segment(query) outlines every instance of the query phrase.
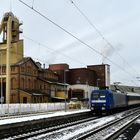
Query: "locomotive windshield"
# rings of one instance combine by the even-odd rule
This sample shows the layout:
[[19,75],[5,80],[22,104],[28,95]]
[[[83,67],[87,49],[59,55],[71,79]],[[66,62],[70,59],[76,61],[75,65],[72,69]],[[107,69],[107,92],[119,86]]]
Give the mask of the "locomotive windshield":
[[103,92],[95,92],[94,94],[93,92],[91,98],[105,98],[105,93]]

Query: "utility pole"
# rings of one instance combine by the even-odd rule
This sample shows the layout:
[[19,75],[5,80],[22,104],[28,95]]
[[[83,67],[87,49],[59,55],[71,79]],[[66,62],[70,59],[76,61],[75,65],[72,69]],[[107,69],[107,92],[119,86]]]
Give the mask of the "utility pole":
[[70,71],[68,70],[64,70],[64,92],[65,104],[65,113],[67,111],[66,100],[67,89],[66,82],[66,72]]

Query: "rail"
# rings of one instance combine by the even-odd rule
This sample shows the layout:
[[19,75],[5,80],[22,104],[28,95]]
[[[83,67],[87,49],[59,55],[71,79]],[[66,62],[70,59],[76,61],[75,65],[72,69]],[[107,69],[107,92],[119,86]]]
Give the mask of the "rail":
[[107,140],[113,140],[119,135],[126,129],[137,119],[140,117],[140,109],[137,110],[120,119],[115,120],[100,127],[98,127],[98,128],[88,132],[82,135],[74,137],[75,140],[81,140],[86,139],[91,140],[89,139],[100,140],[98,139]]

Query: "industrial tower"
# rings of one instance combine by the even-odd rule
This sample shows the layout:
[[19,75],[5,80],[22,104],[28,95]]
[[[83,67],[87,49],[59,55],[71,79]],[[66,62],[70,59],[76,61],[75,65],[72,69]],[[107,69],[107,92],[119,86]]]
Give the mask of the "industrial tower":
[[[10,75],[11,69],[11,65],[15,64],[22,59],[23,59],[23,40],[20,40],[19,34],[23,32],[20,29],[20,25],[22,25],[23,24],[19,22],[18,18],[14,16],[12,12],[7,12],[9,13],[5,13],[2,19],[0,26],[0,35],[2,35],[2,42],[0,42],[0,60],[1,72],[0,76],[1,82],[4,82],[5,77],[6,79],[6,103],[10,103],[10,90],[11,84],[10,86],[11,80]],[[6,65],[6,74],[3,74],[2,71],[2,66],[3,66]],[[1,94],[2,96],[2,93]]]

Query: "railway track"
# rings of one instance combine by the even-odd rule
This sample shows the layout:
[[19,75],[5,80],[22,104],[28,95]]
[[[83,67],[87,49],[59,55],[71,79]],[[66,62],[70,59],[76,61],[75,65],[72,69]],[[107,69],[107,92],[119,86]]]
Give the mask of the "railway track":
[[137,110],[133,111],[135,112],[130,113],[123,117],[119,119],[117,119],[109,123],[90,131],[85,134],[78,136],[77,136],[71,139],[78,140],[76,139],[81,140],[85,139],[88,140],[113,140],[125,130],[137,120],[140,116],[140,111],[139,109]]
[[61,129],[69,127],[76,125],[80,123],[83,123],[97,119],[99,117],[91,117],[86,119],[85,119],[73,122],[71,122],[64,124],[53,127],[48,128],[37,131],[24,134],[17,136],[11,137],[8,139],[14,139],[19,140],[17,139],[21,140],[19,139],[25,139],[37,136],[45,133],[46,135],[46,133],[55,132],[57,129],[57,132],[60,128]]
[[49,139],[54,140],[58,139],[71,140],[80,140],[87,139],[91,140],[91,139],[95,140],[104,139],[113,139],[122,132],[122,130],[126,129],[126,125],[127,127],[134,122],[140,115],[140,110],[134,110],[134,109],[130,111],[126,111],[123,113],[119,113],[115,115],[108,116],[100,118],[92,118],[81,121],[77,121],[76,123],[68,124],[69,125],[58,126],[54,128],[50,128],[45,130],[43,130],[40,132],[35,132],[31,134],[30,133],[22,135],[22,138],[21,136],[17,136],[12,139],[31,139],[35,140],[40,139]]
[[[42,139],[49,139],[53,140],[57,139],[69,139],[73,140],[78,139],[93,139],[97,140],[105,138],[105,136],[109,135],[108,136],[108,139],[112,138],[112,134],[113,136],[117,136],[121,131],[119,130],[124,130],[125,126],[128,126],[129,123],[129,125],[139,116],[140,112],[139,109],[131,109],[131,110],[123,112],[124,113],[118,113],[114,115],[102,117],[92,117],[84,118],[80,120],[79,119],[75,120],[73,119],[78,117],[75,116],[71,117],[65,121],[61,121],[64,119],[62,118],[56,122],[58,123],[56,123],[53,119],[52,123],[50,120],[50,124],[53,123],[53,125],[49,125],[40,129],[32,129],[32,130],[27,132],[27,129],[25,132],[23,129],[22,133],[21,133],[8,137],[7,136],[4,138],[9,139],[35,139],[33,140]],[[123,122],[123,126],[122,124]]]
[[[87,112],[81,112],[73,114],[62,115],[50,117],[44,118],[44,115],[40,117],[42,117],[42,118],[35,120],[37,119],[30,120],[30,121],[26,121],[16,122],[12,124],[8,124],[0,125],[0,139],[6,138],[7,140],[8,136],[11,140],[12,136],[15,140],[14,136],[21,135],[22,135],[29,132],[32,134],[32,132],[38,132],[42,133],[41,130],[45,131],[46,128],[48,131],[52,131],[59,128],[56,126],[60,126],[61,124],[61,128],[65,127],[65,124],[69,124],[70,126],[70,123],[85,119],[86,119],[92,116],[90,113],[90,111],[85,111]],[[10,121],[10,119],[4,119],[4,121]],[[28,120],[31,118],[26,117],[24,117]],[[13,118],[15,120],[20,118]],[[22,116],[20,119],[22,120]]]

